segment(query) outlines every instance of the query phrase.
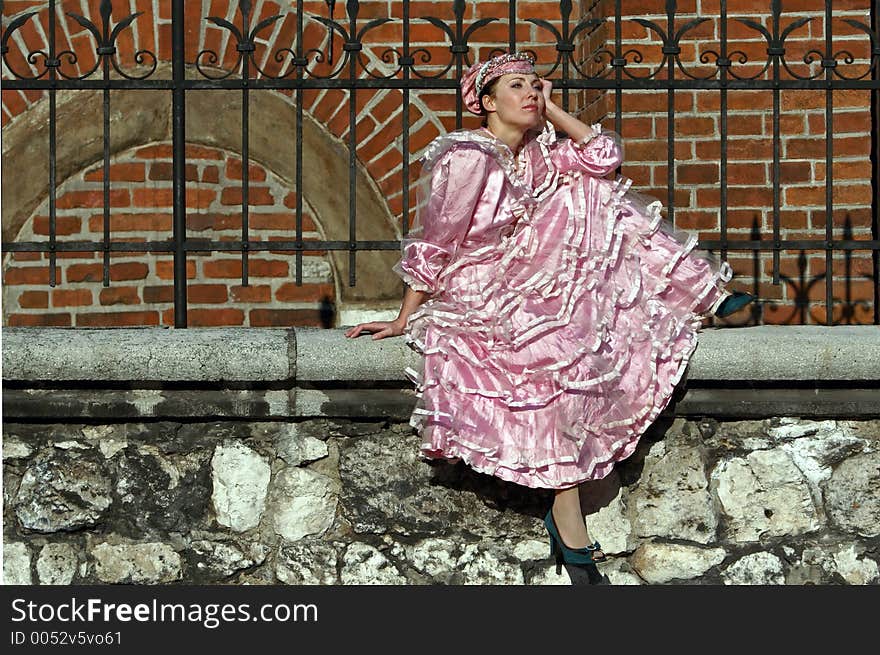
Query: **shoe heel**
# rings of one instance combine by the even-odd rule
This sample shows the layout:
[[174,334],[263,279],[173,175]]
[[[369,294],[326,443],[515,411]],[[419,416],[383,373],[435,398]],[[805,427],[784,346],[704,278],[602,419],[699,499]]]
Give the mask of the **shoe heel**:
[[551,559],[555,554],[556,566],[556,571],[558,575],[561,574],[561,568],[564,557],[561,547],[554,536],[551,533],[550,538],[550,555]]

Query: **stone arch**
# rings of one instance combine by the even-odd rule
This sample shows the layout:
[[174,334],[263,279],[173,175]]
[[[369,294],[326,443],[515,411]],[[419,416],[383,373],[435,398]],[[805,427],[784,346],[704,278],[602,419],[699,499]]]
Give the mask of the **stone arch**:
[[[22,227],[48,193],[48,177],[32,173],[46,170],[47,151],[40,145],[48,143],[48,102],[40,101],[4,129],[3,157],[9,165],[2,176],[3,208],[3,239],[14,241]],[[329,240],[347,241],[349,237],[348,198],[349,155],[346,147],[306,114],[303,123],[303,182],[302,192],[315,212]],[[58,134],[56,163],[59,182],[102,160],[101,91],[59,92],[57,107]],[[295,161],[296,111],[288,98],[278,93],[263,91],[250,94],[251,117],[249,150],[251,159],[268,168],[292,186],[296,178]],[[168,91],[137,90],[111,93],[110,144],[111,155],[145,143],[171,140],[171,106]],[[348,287],[348,252],[336,250],[332,255],[339,280],[339,309],[356,308],[359,304],[389,306],[399,301],[403,284],[389,272],[399,255],[396,251],[359,251],[357,262],[358,286]],[[187,141],[241,153],[241,131],[235,127],[218,131],[217,125],[237,125],[241,115],[241,92],[213,90],[187,93]],[[385,201],[369,174],[359,164],[355,172],[356,180],[358,239],[395,240],[401,237]]]

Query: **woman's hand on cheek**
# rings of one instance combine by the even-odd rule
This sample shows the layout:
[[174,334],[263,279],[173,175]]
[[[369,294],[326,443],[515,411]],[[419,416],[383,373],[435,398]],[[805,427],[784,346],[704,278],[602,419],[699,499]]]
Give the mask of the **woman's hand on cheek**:
[[552,82],[544,78],[539,78],[542,85],[542,93],[544,97],[545,101],[545,108],[551,104],[552,104],[551,96],[552,92]]

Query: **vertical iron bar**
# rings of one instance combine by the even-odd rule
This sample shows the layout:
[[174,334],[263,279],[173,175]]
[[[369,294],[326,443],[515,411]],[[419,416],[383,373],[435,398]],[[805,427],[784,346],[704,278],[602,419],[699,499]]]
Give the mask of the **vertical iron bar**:
[[[296,93],[296,128],[295,163],[296,213],[295,236],[297,247],[295,255],[295,284],[299,287],[302,283],[302,267],[303,263],[302,234],[303,207],[302,200],[303,195],[302,190],[303,133],[302,123],[303,119],[303,86],[297,86]],[[297,0],[297,41],[296,56],[300,64],[302,64],[303,54],[303,0]],[[296,75],[298,82],[303,79],[304,64],[296,66]]]
[[[568,87],[569,73],[569,64],[571,53],[563,52],[562,54],[562,108],[567,112],[571,110],[569,108],[570,104],[570,91]],[[569,34],[570,32],[570,14],[563,16],[562,33],[564,42],[569,44],[570,40]],[[589,38],[589,36],[584,38]]]
[[615,70],[615,132],[622,137],[622,72],[623,68],[622,55],[622,29],[621,0],[615,0],[614,35],[615,46],[613,63]]
[[[455,79],[460,80],[463,74],[463,67],[465,58],[466,48],[461,47],[461,52],[451,48],[451,52],[455,58],[456,75]],[[456,130],[462,129],[462,122],[463,106],[460,89],[457,84],[456,93],[456,111],[455,120]],[[463,12],[456,14],[455,44],[461,44],[463,35]]]
[[[833,176],[832,166],[833,160],[833,105],[832,82],[832,68],[825,65],[825,77],[827,86],[825,91],[826,163],[825,188],[825,204],[826,220],[825,279],[826,325],[833,326],[833,252],[832,248],[833,238],[833,198],[832,194]],[[832,14],[831,5],[831,0],[825,0],[825,60],[831,60],[833,56],[832,46],[831,23]]]
[[185,328],[187,324],[186,265],[186,253],[185,249],[186,235],[185,132],[185,93],[184,88],[185,74],[184,63],[185,49],[184,14],[184,0],[173,0],[172,11],[172,71],[173,85],[172,98],[173,182],[174,300],[174,323],[176,328]]
[[509,40],[509,52],[514,52],[516,49],[516,0],[509,0],[509,32],[508,36]]
[[780,176],[780,60],[782,53],[778,53],[775,48],[782,49],[779,39],[779,14],[773,14],[773,33],[774,49],[768,49],[768,54],[773,60],[773,125],[772,148],[773,153],[772,176],[773,202],[773,263],[772,272],[774,285],[780,285],[779,267],[780,263],[780,185],[781,181]]
[[[674,195],[675,173],[675,91],[673,84],[675,73],[675,54],[668,53],[668,78],[667,83],[668,87],[667,100],[667,151],[667,217],[674,227],[675,221],[675,199]],[[674,34],[675,11],[676,7],[672,4],[667,6],[667,32],[670,36]]]
[[[242,172],[242,221],[241,230],[242,248],[241,252],[242,272],[242,286],[249,286],[248,278],[249,220],[249,87],[249,53],[244,53],[242,76],[242,148],[241,156]],[[250,26],[245,23],[244,27],[246,35]]]
[[[880,78],[880,61],[878,61],[878,53],[871,52],[872,75],[875,85],[871,93],[873,101],[871,104],[872,110],[871,126],[872,138],[873,199],[871,229],[872,233],[871,237],[874,241],[880,239],[880,218],[878,214],[880,210],[880,90],[875,84]],[[872,275],[874,283],[874,324],[880,324],[880,250],[875,247],[872,251]],[[871,24],[873,33],[877,34],[880,29],[880,0],[871,5]]]
[[[409,178],[409,166],[410,162],[409,155],[410,101],[410,89],[408,85],[410,78],[410,12],[409,2],[403,2],[403,56],[405,63],[403,67],[403,77],[405,84],[403,91],[402,120],[402,206],[402,233],[405,237],[409,230],[409,195],[410,191]],[[388,89],[391,93],[395,91]]]
[[[721,257],[725,261],[728,255],[727,244],[727,219],[728,163],[727,156],[728,134],[728,97],[727,93],[728,73],[728,65],[722,65],[719,72],[720,76],[720,181],[720,227],[722,244]],[[727,0],[721,0],[720,13],[720,55],[723,62],[728,63],[727,38]]]
[[56,239],[56,122],[57,118],[56,109],[56,87],[57,77],[55,65],[56,59],[56,50],[55,27],[56,15],[55,0],[51,0],[49,4],[49,54],[52,64],[49,70],[49,76],[52,86],[49,90],[49,241],[49,287],[55,287],[57,282]]
[[[99,48],[98,56],[102,59],[103,99],[102,105],[103,111],[102,121],[103,125],[103,241],[104,248],[103,259],[103,286],[108,288],[110,280],[110,183],[109,169],[110,149],[110,91],[109,87],[110,55],[101,53]],[[104,34],[109,36],[109,15],[104,22]]]
[[[356,284],[356,209],[357,205],[356,198],[356,174],[357,170],[356,133],[356,89],[354,85],[356,78],[356,66],[357,58],[355,50],[349,49],[347,54],[349,58],[349,80],[351,85],[349,89],[349,242],[349,286],[353,288]],[[354,38],[356,34],[356,18],[352,17],[350,23],[350,38]]]

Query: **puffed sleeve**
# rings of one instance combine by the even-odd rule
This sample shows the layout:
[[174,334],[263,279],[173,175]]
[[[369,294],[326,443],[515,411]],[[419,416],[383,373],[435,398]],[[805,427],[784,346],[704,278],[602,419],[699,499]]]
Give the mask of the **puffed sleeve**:
[[600,124],[591,125],[591,133],[579,141],[570,139],[560,139],[551,146],[551,160],[554,166],[561,172],[583,170],[596,177],[604,176],[619,166],[623,159],[621,140],[615,133],[603,131]]
[[424,174],[431,177],[420,182],[427,195],[414,225],[402,242],[402,259],[392,268],[411,289],[435,293],[442,288],[440,278],[443,270],[453,257],[468,231],[477,203],[484,188],[488,172],[487,155],[477,149],[458,146],[453,146]]

